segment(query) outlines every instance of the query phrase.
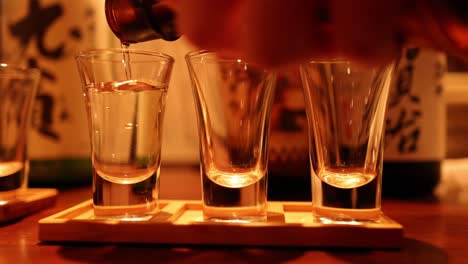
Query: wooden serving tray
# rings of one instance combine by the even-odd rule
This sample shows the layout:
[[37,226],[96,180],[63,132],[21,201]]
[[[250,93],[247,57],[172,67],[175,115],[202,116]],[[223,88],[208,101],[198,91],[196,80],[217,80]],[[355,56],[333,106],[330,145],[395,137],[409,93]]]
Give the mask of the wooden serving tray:
[[201,201],[189,201],[167,200],[160,202],[160,210],[155,216],[148,220],[135,222],[114,220],[100,220],[95,218],[93,211],[92,201],[87,201],[39,221],[39,239],[44,242],[94,242],[117,243],[145,243],[191,245],[231,245],[254,246],[288,246],[325,247],[391,248],[399,248],[403,240],[403,227],[383,214],[379,223],[372,223],[357,225],[342,224],[338,225],[316,223],[312,215],[312,208],[311,203],[303,202],[268,202],[268,221],[264,222],[244,224],[228,223],[203,222]]
[[53,205],[55,202],[58,193],[56,189],[40,188],[30,188],[23,190],[19,190],[14,197],[8,199],[0,202],[0,223],[3,223],[20,218],[22,217],[36,212]]

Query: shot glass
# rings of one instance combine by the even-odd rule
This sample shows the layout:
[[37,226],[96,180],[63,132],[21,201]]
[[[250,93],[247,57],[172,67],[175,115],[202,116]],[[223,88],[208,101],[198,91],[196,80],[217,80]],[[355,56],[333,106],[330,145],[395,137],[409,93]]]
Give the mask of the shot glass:
[[88,119],[91,148],[92,164],[94,213],[96,217],[115,218],[130,220],[143,220],[150,217],[158,210],[159,177],[162,131],[166,97],[174,60],[169,56],[161,53],[124,49],[107,49],[105,50],[90,50],[81,52],[76,55],[77,66],[81,78]]
[[384,119],[391,77],[393,69],[393,64],[374,66],[364,66],[345,60],[331,60],[329,61],[311,61],[301,66],[301,70],[306,104],[306,113],[308,119],[312,185],[313,212],[317,219],[323,222],[358,221],[378,221],[381,214],[381,192],[383,157]]
[[25,189],[27,185],[29,170],[29,163],[27,151],[27,147],[29,128],[34,100],[37,92],[37,88],[40,76],[39,70],[23,68],[16,66],[0,63],[0,201],[7,201],[15,197],[18,192]]
[[198,122],[200,145],[200,163],[202,187],[203,215],[205,221],[234,222],[239,223],[267,220],[267,154],[270,113],[273,100],[275,75],[241,59],[231,59],[218,57],[216,53],[205,51],[196,51],[185,55],[192,81]]

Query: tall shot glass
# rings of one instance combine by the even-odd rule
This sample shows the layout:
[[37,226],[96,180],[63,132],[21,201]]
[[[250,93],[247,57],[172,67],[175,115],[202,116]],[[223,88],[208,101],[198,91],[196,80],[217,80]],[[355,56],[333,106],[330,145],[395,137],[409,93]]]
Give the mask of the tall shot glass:
[[271,73],[242,60],[221,58],[214,53],[206,51],[197,51],[187,54],[186,59],[192,81],[199,128],[203,211],[204,221],[234,222],[241,223],[246,222],[263,221],[267,219],[267,154],[270,113],[273,100],[275,76]]
[[114,218],[129,220],[140,220],[149,218],[158,208],[159,178],[162,128],[166,96],[174,60],[169,56],[160,53],[123,49],[108,49],[83,51],[76,55],[77,64],[82,83],[88,118],[92,157],[93,191],[94,212],[97,217]]
[[27,151],[28,136],[32,110],[37,91],[40,74],[39,70],[24,68],[12,65],[0,63],[0,202],[7,201],[15,197],[18,192],[25,189],[27,185],[29,170],[29,161]]
[[309,132],[313,206],[313,213],[321,222],[354,221],[377,221],[381,214],[381,186],[382,182],[384,118],[393,66],[392,64],[377,66],[363,66],[347,60],[332,60],[328,61],[310,61],[301,66],[301,73],[303,81]]

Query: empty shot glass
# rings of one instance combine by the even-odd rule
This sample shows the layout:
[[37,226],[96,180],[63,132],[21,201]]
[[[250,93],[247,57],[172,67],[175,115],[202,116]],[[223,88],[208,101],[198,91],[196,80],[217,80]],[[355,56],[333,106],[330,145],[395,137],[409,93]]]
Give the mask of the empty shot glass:
[[28,136],[32,110],[37,91],[40,74],[39,70],[35,69],[22,68],[17,66],[0,63],[0,201],[7,201],[15,197],[18,191],[24,190],[27,186],[29,170],[29,161],[27,151]]
[[198,123],[200,142],[200,161],[202,186],[203,214],[205,221],[235,222],[239,223],[246,222],[262,221],[267,219],[267,154],[270,113],[273,100],[275,75],[241,59],[231,59],[218,57],[216,53],[205,51],[196,51],[186,55],[186,59],[193,86]]
[[169,56],[161,53],[124,49],[107,49],[83,51],[76,55],[76,59],[81,79],[88,117],[92,157],[93,194],[94,212],[97,217],[116,218],[130,220],[148,219],[158,208],[159,176],[163,119],[164,115],[166,96],[174,60]]
[[301,66],[301,71],[306,103],[306,111],[308,119],[312,185],[313,209],[314,215],[322,222],[350,221],[377,221],[381,214],[381,188],[382,180],[384,119],[393,65],[369,66],[360,65],[348,60],[331,60],[329,61],[311,61]]

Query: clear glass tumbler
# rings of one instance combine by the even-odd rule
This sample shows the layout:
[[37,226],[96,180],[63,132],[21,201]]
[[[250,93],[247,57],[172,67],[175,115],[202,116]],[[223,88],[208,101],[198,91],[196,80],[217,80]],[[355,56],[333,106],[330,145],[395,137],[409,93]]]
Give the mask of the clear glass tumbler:
[[153,214],[158,208],[159,177],[161,146],[161,138],[166,96],[174,60],[165,54],[145,51],[122,49],[83,51],[76,55],[76,59],[81,79],[88,117],[92,157],[94,214],[98,217],[109,217],[133,220],[145,219]]
[[40,71],[35,69],[22,68],[17,66],[0,63],[0,201],[6,201],[15,197],[18,191],[26,188],[28,179],[29,169],[29,161],[27,151],[27,143],[32,110],[40,76]]
[[301,71],[306,102],[306,112],[308,117],[311,167],[313,206],[314,213],[320,221],[326,222],[335,221],[377,221],[381,214],[381,192],[382,176],[384,119],[391,77],[393,69],[393,64],[372,67],[357,64],[351,61],[343,60],[331,60],[329,61],[311,61],[301,66]]
[[205,221],[247,222],[267,220],[267,155],[270,114],[273,99],[275,78],[274,74],[240,59],[219,58],[216,53],[205,51],[195,51],[187,55],[186,59],[192,81],[197,112],[200,141],[200,152],[203,204],[203,213]]

